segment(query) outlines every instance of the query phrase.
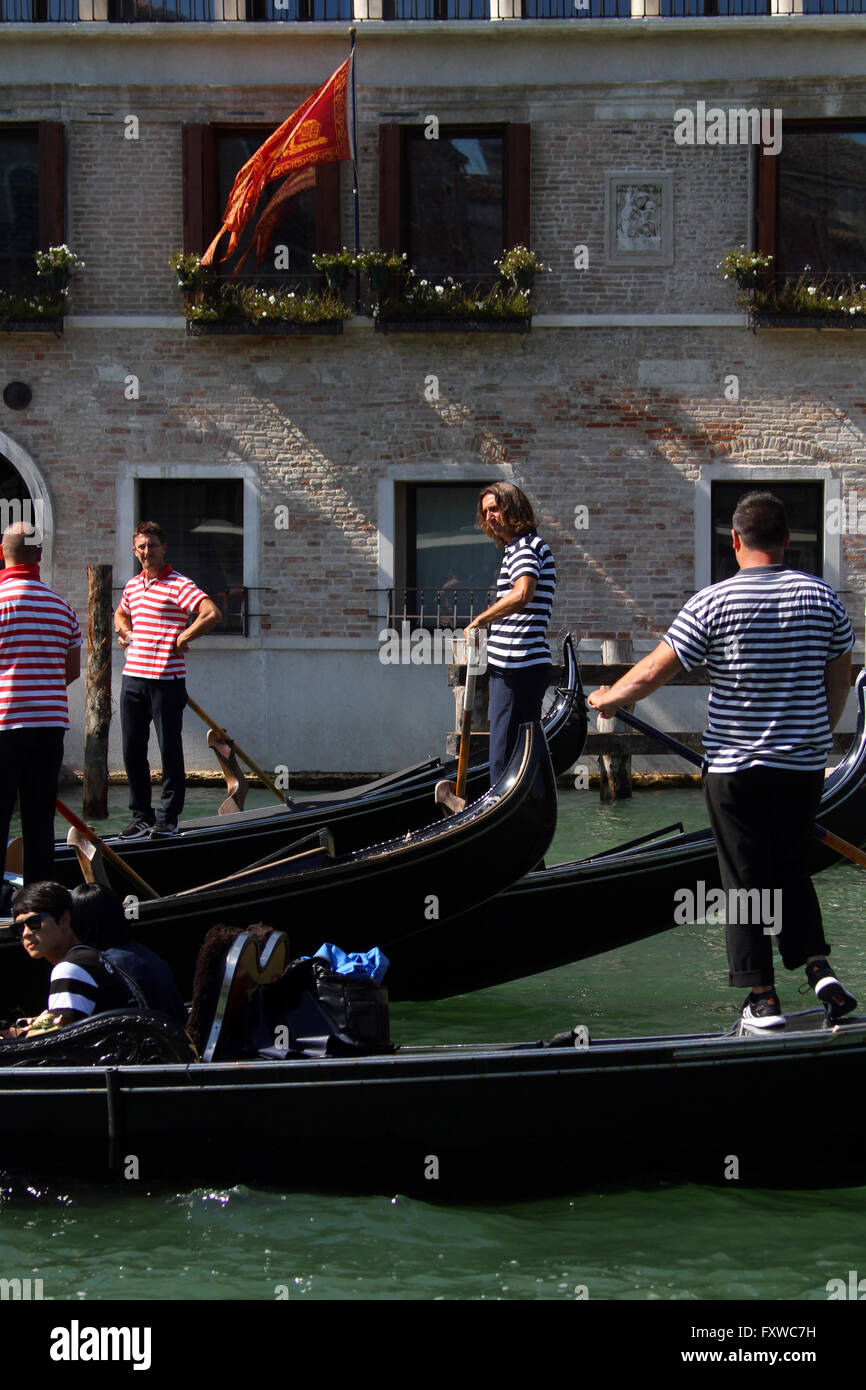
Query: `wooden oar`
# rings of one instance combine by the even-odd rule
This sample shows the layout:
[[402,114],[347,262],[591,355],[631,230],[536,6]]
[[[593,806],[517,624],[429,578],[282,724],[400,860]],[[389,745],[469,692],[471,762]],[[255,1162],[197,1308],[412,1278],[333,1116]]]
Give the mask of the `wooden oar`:
[[474,704],[477,669],[477,650],[474,643],[470,643],[467,653],[467,669],[463,703],[457,777],[456,784],[444,779],[437,783],[434,794],[436,802],[443,808],[443,814],[448,811],[455,813],[463,810],[466,804],[465,795],[471,732],[472,711]]
[[112,887],[105,869],[101,847],[86,839],[74,825],[70,825],[67,835],[67,843],[74,849],[85,883],[96,883],[108,888]]
[[282,805],[286,804],[285,797],[277,788],[272,778],[260,768],[240,746],[237,742],[230,737],[221,726],[206,713],[191,697],[187,696],[187,706],[202,719],[221,741],[230,746],[260,779]]
[[105,858],[139,887],[149,898],[156,899],[160,895],[109,846],[102,841],[98,835],[58,798],[55,804],[58,811],[86,840],[100,848]]
[[218,815],[234,814],[242,811],[248,789],[248,783],[237,761],[236,753],[232,745],[222,740],[210,727],[207,733],[207,744],[214,752],[226,780],[227,796],[218,809]]
[[[684,758],[704,770],[705,759],[689,747],[622,708],[617,708],[616,715],[620,720],[669,747]],[[837,853],[862,867],[866,867],[866,853],[857,847],[816,823],[813,827],[813,833],[815,837]]]
[[5,872],[20,876],[23,868],[23,838],[19,836],[8,842],[6,849],[5,864]]

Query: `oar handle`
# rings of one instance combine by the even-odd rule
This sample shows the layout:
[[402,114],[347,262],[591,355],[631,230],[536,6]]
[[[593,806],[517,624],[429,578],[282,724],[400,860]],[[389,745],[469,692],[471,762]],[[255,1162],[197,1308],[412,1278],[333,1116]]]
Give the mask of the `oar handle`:
[[703,769],[705,760],[701,755],[678,740],[653,727],[637,716],[622,708],[616,708],[615,717],[639,731],[655,739],[698,767]]
[[160,895],[108,845],[79,817],[58,798],[55,805],[60,814],[88,841],[99,846],[106,858],[130,879],[138,885],[149,898],[155,899]]
[[187,694],[187,706],[217,734],[220,739],[230,745],[252,771],[272,793],[281,804],[285,806],[285,799],[276,786],[272,778],[260,768],[240,746],[236,740],[232,739],[220,725],[199,705]]
[[475,643],[470,640],[467,644],[467,670],[464,691],[459,755],[455,795],[464,800],[468,768],[472,712],[474,704],[476,680],[478,668],[478,653]]
[[[680,755],[703,769],[704,761],[701,756],[677,740],[650,725],[638,717],[619,707],[616,711],[616,717],[640,731],[669,747]],[[861,866],[866,868],[866,853],[862,850],[825,828],[817,824],[813,828],[813,833],[816,838],[840,855]]]

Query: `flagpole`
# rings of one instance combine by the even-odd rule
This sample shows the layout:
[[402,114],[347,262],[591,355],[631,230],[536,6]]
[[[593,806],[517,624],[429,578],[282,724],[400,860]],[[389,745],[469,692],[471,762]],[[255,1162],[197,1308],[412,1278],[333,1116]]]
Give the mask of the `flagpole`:
[[[354,25],[349,29],[350,47],[350,56],[352,121],[352,138],[351,142],[353,185],[353,214],[354,252],[357,257],[360,251],[359,228],[359,198],[357,160],[357,125],[355,67],[354,56],[355,52],[356,30]],[[356,270],[355,277],[355,314],[360,316],[360,275]]]

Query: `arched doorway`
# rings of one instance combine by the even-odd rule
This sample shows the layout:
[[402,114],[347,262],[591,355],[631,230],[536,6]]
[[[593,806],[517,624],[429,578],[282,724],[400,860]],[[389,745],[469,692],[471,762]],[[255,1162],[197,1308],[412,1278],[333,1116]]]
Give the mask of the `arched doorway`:
[[36,525],[42,536],[43,551],[41,565],[43,578],[50,583],[53,551],[53,511],[47,489],[39,472],[29,455],[0,429],[0,534],[9,525],[22,520]]

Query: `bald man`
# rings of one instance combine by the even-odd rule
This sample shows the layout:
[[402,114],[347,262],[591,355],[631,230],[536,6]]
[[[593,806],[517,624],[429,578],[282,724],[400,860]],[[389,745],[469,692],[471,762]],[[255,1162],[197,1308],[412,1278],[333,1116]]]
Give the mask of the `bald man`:
[[33,526],[20,522],[8,528],[1,539],[5,567],[0,572],[0,851],[4,854],[17,796],[19,800],[23,840],[23,873],[24,883],[52,879],[54,863],[54,812],[65,731],[69,728],[67,686],[79,676],[82,636],[76,616],[68,604],[41,581],[39,567],[42,551],[40,537]]

